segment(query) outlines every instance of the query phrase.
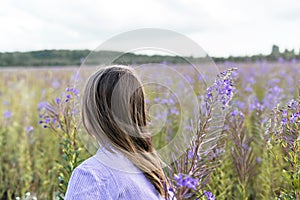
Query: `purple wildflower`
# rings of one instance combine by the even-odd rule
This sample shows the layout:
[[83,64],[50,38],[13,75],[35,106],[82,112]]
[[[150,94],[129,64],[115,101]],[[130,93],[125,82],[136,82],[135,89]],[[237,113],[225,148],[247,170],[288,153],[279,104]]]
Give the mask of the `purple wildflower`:
[[154,98],[154,103],[156,103],[156,104],[160,102],[160,98],[159,97],[155,97],[157,98]]
[[145,99],[145,103],[148,105],[150,105],[150,103],[151,103],[149,99]]
[[11,118],[12,116],[12,111],[7,111],[3,113],[4,118],[7,119]]
[[34,130],[35,129],[31,126],[27,126],[25,129],[26,132],[28,133]]
[[215,200],[215,197],[212,193],[212,192],[204,190],[203,194],[206,198],[208,200]]
[[297,101],[293,99],[294,100],[290,100],[288,103],[288,107],[292,109],[296,109],[298,104],[298,102]]
[[188,159],[189,159],[193,158],[194,154],[193,150],[189,150],[188,153]]
[[46,101],[42,101],[44,102],[39,102],[38,105],[38,110],[44,109],[49,107],[49,103]]
[[56,118],[53,118],[52,121],[54,124],[58,121],[57,120]]
[[194,80],[188,75],[184,75],[185,78],[188,83],[193,84],[194,82]]
[[72,77],[71,76],[71,81],[74,82],[76,82],[80,80],[81,78],[80,74],[77,70],[77,73],[76,71]]
[[242,143],[242,148],[247,151],[247,149],[248,151],[250,147],[248,147],[250,146],[244,143]]
[[245,92],[252,93],[253,93],[253,91],[252,87],[248,86],[245,88]]
[[171,114],[178,115],[179,113],[179,111],[175,108],[171,108]]
[[255,78],[251,76],[247,76],[246,79],[247,77],[247,82],[251,85],[255,84],[256,82]]
[[196,187],[198,183],[198,179],[195,179],[191,177],[188,177],[183,180],[183,185],[187,187],[188,188],[196,190]]
[[79,95],[79,90],[75,88],[68,88],[70,87],[66,88],[66,92],[68,92],[72,93],[77,96]]
[[175,180],[178,186],[181,186],[181,182],[183,178],[183,176],[180,172],[179,174],[174,176],[174,180]]
[[67,94],[66,97],[65,102],[67,102],[71,99],[71,95],[69,94]]
[[298,117],[299,116],[295,113],[293,113],[292,115],[291,113],[290,120],[292,124],[296,122],[295,121]]
[[73,88],[73,92],[72,90],[73,94],[75,94],[77,97],[79,94],[79,90],[75,88]]
[[235,103],[239,109],[244,109],[245,107],[245,103],[240,101],[236,101]]
[[61,103],[61,99],[60,98],[56,98],[56,103],[59,104]]
[[60,86],[60,82],[58,80],[54,79],[52,82],[52,87],[55,88],[59,88]]
[[261,163],[262,161],[261,157],[257,157],[256,159],[256,163]]
[[265,107],[260,102],[257,98],[258,97],[254,97],[252,101],[250,103],[250,111],[258,110],[259,111],[263,111]]
[[196,190],[196,186],[197,186],[199,180],[196,177],[195,179],[189,176],[183,176],[183,174],[179,173],[179,174],[174,176],[174,180],[175,180],[178,187],[187,187],[187,188]]
[[287,123],[287,118],[283,118],[281,123],[284,125],[288,124]]
[[235,109],[231,114],[232,117],[234,117],[238,115],[239,113],[239,111]]
[[244,119],[245,116],[244,116],[243,112],[240,112],[239,114],[242,119]]
[[50,118],[46,118],[44,121],[44,123],[48,124],[49,122],[50,124]]
[[218,101],[223,104],[223,107],[221,108],[225,109],[225,107],[229,102],[231,99],[232,98],[234,89],[232,81],[231,73],[233,73],[230,71],[224,71],[226,72],[222,72],[215,81],[216,82],[212,85],[214,86],[209,87],[206,92],[206,102],[211,101],[213,98],[213,92],[215,95],[215,100]]
[[287,117],[288,113],[287,110],[283,110],[282,112],[282,116],[285,117]]
[[168,99],[162,99],[160,103],[163,104],[167,104],[169,102]]

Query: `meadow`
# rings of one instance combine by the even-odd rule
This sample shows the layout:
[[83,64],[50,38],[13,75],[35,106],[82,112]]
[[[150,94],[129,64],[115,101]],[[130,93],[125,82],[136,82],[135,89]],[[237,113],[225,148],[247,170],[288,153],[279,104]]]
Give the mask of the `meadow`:
[[[222,135],[216,147],[209,154],[191,157],[203,161],[202,167],[208,166],[214,169],[210,171],[203,170],[204,176],[193,177],[194,187],[185,185],[180,178],[182,174],[177,171],[170,176],[176,186],[177,190],[196,190],[198,198],[212,199],[299,199],[300,191],[300,140],[298,127],[300,118],[298,110],[300,63],[295,61],[281,61],[279,62],[233,63],[227,62],[218,64],[220,71],[231,68],[238,68],[231,75],[234,82],[233,97],[226,103],[228,110]],[[80,125],[77,106],[75,100],[80,97],[80,91],[75,90],[70,83],[77,78],[74,74],[76,67],[36,68],[0,68],[0,199],[4,199],[62,199],[70,173],[82,160],[90,156],[92,150],[87,150],[78,135],[82,130],[77,129]],[[178,117],[180,109],[176,109],[177,104],[150,95],[149,100],[176,107],[170,111],[170,121],[166,128],[152,138],[157,148],[166,145],[178,128]],[[198,77],[193,77],[191,73],[186,72],[188,81],[196,88],[206,92]],[[196,197],[185,195],[183,191],[179,199],[195,199]]]

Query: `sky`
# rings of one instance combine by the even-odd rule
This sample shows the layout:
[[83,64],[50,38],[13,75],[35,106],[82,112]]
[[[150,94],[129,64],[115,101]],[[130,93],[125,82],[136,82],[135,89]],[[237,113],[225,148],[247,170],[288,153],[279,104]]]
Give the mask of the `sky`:
[[238,56],[258,54],[269,54],[273,44],[277,44],[282,52],[285,48],[294,49],[299,53],[300,45],[300,0],[173,0],[65,0],[37,1],[33,0],[0,0],[0,52],[25,51],[48,49],[94,49],[110,38],[121,33],[141,28],[157,28],[171,30],[183,34],[193,40],[205,50],[210,56],[222,56],[226,57],[230,55]]

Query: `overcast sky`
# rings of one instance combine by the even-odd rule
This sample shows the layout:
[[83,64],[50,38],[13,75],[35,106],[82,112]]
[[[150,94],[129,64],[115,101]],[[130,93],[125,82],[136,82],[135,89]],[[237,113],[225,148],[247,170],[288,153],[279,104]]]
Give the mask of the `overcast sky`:
[[46,1],[22,0],[0,0],[0,51],[24,51],[46,49],[94,49],[104,41],[115,35],[128,31],[140,28],[158,28],[169,29],[183,34],[189,37],[199,44],[205,51],[214,56],[243,55],[250,55],[258,53],[266,54],[270,52],[272,44],[280,45],[281,51],[285,48],[294,49],[298,52],[300,48],[300,0],[294,0],[190,0],[82,0],[50,0]]

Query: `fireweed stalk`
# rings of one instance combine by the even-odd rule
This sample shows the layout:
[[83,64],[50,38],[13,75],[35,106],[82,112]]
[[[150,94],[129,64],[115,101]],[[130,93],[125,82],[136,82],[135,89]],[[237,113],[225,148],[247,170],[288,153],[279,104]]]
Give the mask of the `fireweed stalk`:
[[268,148],[271,154],[275,160],[279,163],[283,163],[282,176],[283,180],[283,184],[280,189],[277,195],[279,199],[295,199],[299,200],[300,194],[300,126],[300,87],[298,100],[291,100],[287,105],[280,108],[277,106],[273,111],[267,124],[266,133],[269,137],[268,144]]
[[79,124],[79,114],[78,110],[79,91],[75,88],[66,88],[66,92],[62,96],[57,98],[50,103],[44,102],[39,103],[40,116],[40,124],[45,128],[49,128],[58,136],[60,141],[59,148],[62,159],[57,162],[58,172],[58,190],[57,197],[60,199],[64,199],[64,195],[66,191],[69,179],[71,175],[73,170],[80,164],[82,160],[79,155],[84,149],[82,145],[76,136],[77,136]]
[[228,122],[228,130],[227,130],[230,141],[230,145],[232,143],[230,151],[231,155],[237,174],[238,179],[237,190],[239,195],[238,199],[248,199],[250,195],[249,191],[246,189],[250,181],[254,176],[256,165],[260,162],[256,162],[256,158],[255,158],[253,150],[251,146],[253,141],[253,136],[250,137],[244,124],[245,118],[243,113],[238,111],[234,111],[229,117]]
[[218,165],[219,158],[224,151],[223,146],[218,143],[218,141],[221,137],[221,133],[223,129],[223,125],[219,125],[222,121],[221,111],[224,115],[227,111],[235,89],[233,81],[232,74],[236,69],[233,68],[219,74],[216,79],[213,85],[207,89],[206,94],[200,99],[204,100],[200,104],[199,113],[200,113],[197,125],[195,128],[191,128],[190,132],[195,133],[190,146],[182,156],[178,159],[168,168],[167,173],[172,184],[170,191],[176,199],[215,199],[215,196],[211,192],[203,190],[205,186],[209,181],[209,176]]

